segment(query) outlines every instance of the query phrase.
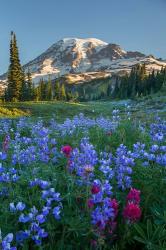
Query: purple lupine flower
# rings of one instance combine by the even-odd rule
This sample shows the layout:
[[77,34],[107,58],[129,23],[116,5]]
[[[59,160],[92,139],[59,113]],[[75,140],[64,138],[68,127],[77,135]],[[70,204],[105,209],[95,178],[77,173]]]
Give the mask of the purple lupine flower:
[[40,237],[38,235],[34,235],[33,237],[32,235],[32,239],[38,247],[39,246],[40,246],[42,242]]
[[131,157],[131,152],[128,152],[126,146],[122,145],[120,145],[117,149],[116,153],[116,157],[114,158],[115,164],[115,176],[117,180],[118,187],[122,189],[123,190],[127,188],[131,187],[132,181],[131,176],[132,172],[132,168],[135,164],[134,162],[134,158]]
[[59,206],[57,206],[53,208],[53,214],[55,218],[55,219],[59,220],[60,219],[61,207]]
[[16,206],[16,210],[21,211],[23,211],[25,209],[26,205],[22,202],[18,202]]
[[19,211],[23,211],[25,209],[26,205],[24,203],[20,202],[19,201],[15,207],[14,203],[10,203],[10,211],[12,212]]
[[45,222],[46,221],[46,217],[42,214],[40,214],[36,216],[36,220],[41,224]]
[[30,187],[38,186],[42,189],[47,189],[50,185],[51,184],[47,181],[45,181],[40,179],[36,179],[32,181],[30,181]]
[[45,216],[49,214],[51,207],[45,206],[44,206],[42,210],[42,214],[45,215]]
[[1,246],[2,244],[2,250],[16,250],[17,248],[16,247],[12,247],[11,244],[12,240],[13,242],[13,237],[14,237],[12,233],[9,233],[2,241]]
[[16,208],[13,202],[9,204],[10,210],[11,212],[15,212],[16,210]]
[[96,165],[98,160],[96,151],[95,150],[92,144],[89,143],[89,139],[88,138],[84,138],[81,140],[80,147],[81,148],[76,148],[72,151],[69,164],[69,170],[76,173],[76,175],[83,179],[90,179],[93,175],[94,166]]
[[7,156],[8,155],[4,152],[0,152],[0,160],[6,160]]
[[102,186],[102,190],[105,194],[110,195],[112,195],[112,187],[107,179],[103,184]]
[[32,218],[28,215],[21,214],[19,217],[19,222],[26,223],[30,221],[31,219]]
[[30,234],[30,232],[24,231],[20,231],[16,233],[16,240],[19,244],[20,243],[29,238]]
[[150,151],[154,153],[159,150],[159,146],[155,144],[156,145],[152,145]]
[[39,229],[38,234],[40,238],[44,238],[48,237],[48,233],[44,231],[46,230],[43,229]]

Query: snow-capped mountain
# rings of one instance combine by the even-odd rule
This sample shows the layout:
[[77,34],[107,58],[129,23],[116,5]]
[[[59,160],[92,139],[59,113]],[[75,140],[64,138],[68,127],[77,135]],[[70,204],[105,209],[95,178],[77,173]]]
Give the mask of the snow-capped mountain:
[[115,73],[127,72],[130,71],[132,66],[139,63],[145,63],[149,72],[153,69],[157,70],[161,69],[162,66],[166,66],[164,62],[156,59],[152,56],[147,56],[139,52],[126,51],[122,49],[119,45],[107,43],[98,39],[92,38],[86,39],[70,38],[66,38],[61,40],[54,44],[43,53],[35,59],[24,65],[24,70],[26,71],[30,70],[34,82],[38,82],[41,78],[48,79],[49,76],[52,79],[57,78],[65,75],[69,75],[73,82],[79,82],[96,78],[96,77],[100,78],[100,71],[102,77],[105,76],[111,75]]

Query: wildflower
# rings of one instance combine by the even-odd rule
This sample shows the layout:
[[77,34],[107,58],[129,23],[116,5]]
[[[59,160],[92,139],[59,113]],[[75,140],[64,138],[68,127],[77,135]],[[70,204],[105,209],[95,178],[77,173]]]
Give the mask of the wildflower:
[[100,187],[94,184],[91,189],[91,193],[94,194],[96,194],[100,192]]
[[44,215],[42,214],[40,214],[36,216],[36,219],[40,224],[44,223],[46,219]]
[[80,147],[81,148],[77,148],[73,149],[70,159],[69,168],[70,172],[72,172],[76,173],[77,176],[81,177],[81,179],[85,180],[85,183],[87,180],[87,176],[89,180],[92,179],[93,175],[94,175],[93,171],[98,159],[97,157],[97,153],[95,150],[93,145],[89,143],[89,139],[88,138],[84,138],[81,140]]
[[3,151],[6,152],[7,152],[9,145],[10,137],[7,135],[6,135],[4,140],[2,144]]
[[26,205],[24,203],[20,202],[18,202],[18,204],[16,206],[16,210],[21,211],[23,211],[25,209]]
[[88,199],[87,204],[90,209],[93,208],[94,204],[93,199]]
[[11,247],[11,243],[13,240],[13,235],[14,234],[10,233],[3,239],[1,245],[2,243],[2,250],[15,250],[18,248],[14,247]]
[[139,220],[141,216],[141,210],[138,204],[134,204],[133,202],[128,202],[123,211],[123,215],[125,219],[129,221],[129,223],[133,223]]
[[10,210],[11,212],[15,212],[16,211],[16,207],[15,207],[14,203],[10,203],[9,207],[10,205]]
[[93,172],[94,168],[94,167],[90,165],[86,165],[84,169],[87,174]]
[[16,233],[16,241],[20,243],[27,239],[29,237],[30,233],[31,232],[24,231],[20,231]]
[[118,203],[116,199],[112,199],[111,201],[111,205],[114,210],[115,218],[117,216],[118,212]]
[[92,220],[92,224],[96,225],[100,230],[104,230],[109,220],[113,219],[115,217],[114,210],[111,206],[110,202],[108,205],[107,201],[104,201],[102,206],[101,207],[97,206],[92,212],[91,214]]
[[132,157],[128,157],[130,156],[130,152],[127,151],[127,147],[122,144],[117,148],[116,152],[116,156],[114,159],[116,167],[115,168],[115,174],[117,181],[118,187],[123,190],[127,188],[131,187],[132,180],[130,175],[132,174],[132,167],[133,167],[135,163],[134,164],[134,160]]
[[152,145],[150,150],[152,151],[150,152],[154,152],[153,153],[157,151],[159,148],[159,146],[155,144],[156,145]]
[[4,152],[0,152],[0,160],[5,160],[7,158],[7,154]]
[[47,215],[48,215],[51,208],[49,207],[44,206],[42,210],[42,214],[46,216]]
[[26,223],[31,220],[30,216],[28,215],[21,214],[19,218],[19,222]]
[[60,219],[61,207],[60,206],[56,206],[53,210],[53,214],[55,218],[55,219],[59,220]]
[[19,211],[23,211],[25,209],[26,205],[22,202],[18,202],[16,206],[15,207],[14,203],[10,203],[9,207],[10,205],[10,211],[12,212]]
[[65,145],[67,146],[63,146],[61,150],[67,158],[69,158],[72,150],[72,147],[69,145]]
[[140,191],[136,189],[132,188],[131,187],[130,191],[127,196],[127,201],[132,202],[136,204],[139,204],[140,202]]
[[38,186],[42,189],[45,189],[49,187],[50,185],[51,184],[47,181],[46,181],[39,179],[35,178],[35,180],[31,181],[30,181],[29,185],[30,183],[30,187],[37,186]]
[[38,233],[39,237],[44,238],[46,238],[48,235],[47,231],[46,233],[44,229],[39,229]]
[[102,191],[106,194],[109,195],[112,195],[112,186],[110,185],[108,180],[107,180],[103,183],[102,187]]

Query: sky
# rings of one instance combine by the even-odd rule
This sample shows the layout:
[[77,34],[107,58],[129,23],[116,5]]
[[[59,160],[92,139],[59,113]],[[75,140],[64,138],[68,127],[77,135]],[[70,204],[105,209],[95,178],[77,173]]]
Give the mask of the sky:
[[166,0],[0,0],[0,74],[4,73],[8,68],[9,62],[9,53],[10,31],[12,30],[16,33],[20,55],[21,63],[24,64],[38,56],[54,43],[63,38],[68,37],[89,38],[91,37],[100,39],[109,43],[116,43],[126,50],[136,50],[146,54],[153,54],[154,56],[166,59]]

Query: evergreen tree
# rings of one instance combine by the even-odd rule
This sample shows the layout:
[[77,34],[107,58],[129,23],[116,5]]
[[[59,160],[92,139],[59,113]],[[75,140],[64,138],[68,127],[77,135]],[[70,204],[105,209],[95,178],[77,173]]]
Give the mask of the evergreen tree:
[[47,99],[47,86],[43,79],[41,79],[39,83],[38,90],[38,97],[40,101],[48,100]]
[[119,81],[120,83],[119,77],[116,77],[115,80],[115,85],[112,96],[114,98],[118,98],[119,96],[120,89],[119,88]]
[[71,91],[67,91],[66,96],[66,100],[69,101],[74,99],[74,97]]
[[76,90],[75,93],[71,96],[73,97],[73,101],[77,102],[79,98],[79,94]]
[[33,82],[32,87],[32,100],[36,100],[35,90],[36,88],[35,89],[35,84]]
[[9,91],[6,87],[5,89],[4,96],[5,101],[9,101],[10,100],[9,95]]
[[33,92],[33,88],[32,77],[29,69],[28,67],[27,78],[27,100],[30,100],[28,101],[33,100],[33,94],[34,96]]
[[35,101],[37,101],[41,100],[40,90],[39,86],[35,88],[34,86],[34,97],[33,97]]
[[22,101],[27,101],[28,99],[28,91],[27,82],[26,84],[24,73],[23,74],[23,79],[21,83],[20,92],[19,100]]
[[[110,84],[108,84],[107,89],[107,96],[109,97],[111,94],[112,88]],[[95,99],[96,99],[96,98],[95,97]]]
[[47,83],[47,91],[46,89],[47,93],[47,100],[52,100],[53,98],[52,87],[52,83],[50,77],[49,78],[49,79]]
[[130,97],[134,98],[136,94],[136,69],[137,68],[133,67],[129,76],[129,80],[128,93],[128,97]]
[[19,54],[18,50],[16,37],[15,33],[11,32],[10,51],[10,63],[8,73],[8,86],[7,91],[8,101],[18,101],[20,98],[20,92],[22,84],[24,80],[24,77],[20,62],[19,58]]
[[62,84],[60,90],[60,99],[62,100],[66,100],[66,92],[64,84]]
[[127,94],[128,90],[128,75],[127,75],[123,77],[121,81],[120,92],[119,96],[121,96],[119,97],[125,99],[129,96],[127,96],[128,92]]
[[54,88],[54,98],[57,100],[61,99],[60,98],[60,85],[58,79],[55,83]]
[[155,93],[156,89],[156,82],[155,71],[153,70],[151,75],[150,76],[150,89],[151,93]]

